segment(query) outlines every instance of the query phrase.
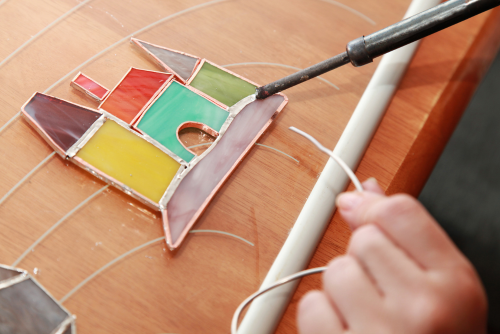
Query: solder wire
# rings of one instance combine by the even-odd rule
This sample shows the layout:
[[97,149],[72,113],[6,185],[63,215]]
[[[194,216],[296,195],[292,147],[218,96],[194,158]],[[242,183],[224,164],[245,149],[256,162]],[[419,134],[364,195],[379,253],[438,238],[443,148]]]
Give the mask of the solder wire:
[[[256,292],[243,301],[236,310],[233,316],[231,324],[231,334],[237,334],[238,321],[241,313],[249,303],[259,296],[275,288],[297,279],[310,275],[324,272],[328,267],[319,267],[306,270],[290,275],[279,280],[273,284],[263,289]],[[303,136],[312,142],[318,149],[327,154],[344,170],[354,185],[357,191],[362,192],[364,190],[360,182],[354,173],[342,159],[326,148],[317,140],[311,135],[294,127],[289,127],[289,129]]]

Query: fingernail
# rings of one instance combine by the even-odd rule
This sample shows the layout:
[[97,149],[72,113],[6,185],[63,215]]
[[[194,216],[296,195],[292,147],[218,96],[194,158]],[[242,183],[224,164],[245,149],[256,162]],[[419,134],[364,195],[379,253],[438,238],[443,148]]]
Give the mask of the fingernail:
[[363,199],[362,194],[359,192],[347,192],[340,194],[337,198],[337,205],[340,210],[347,211],[353,210],[360,205]]

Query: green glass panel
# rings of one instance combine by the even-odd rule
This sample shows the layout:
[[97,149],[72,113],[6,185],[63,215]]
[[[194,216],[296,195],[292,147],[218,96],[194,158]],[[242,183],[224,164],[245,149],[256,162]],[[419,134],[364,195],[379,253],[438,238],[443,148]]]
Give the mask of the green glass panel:
[[150,107],[142,118],[137,127],[142,131],[150,136],[179,156],[188,162],[195,156],[183,147],[177,138],[177,130],[180,125],[186,122],[197,122],[205,124],[218,132],[229,115],[226,111],[180,84],[174,81]]
[[257,87],[240,78],[224,71],[209,63],[205,62],[199,72],[191,83],[192,86],[228,106],[232,106],[233,105],[245,97],[255,93]]

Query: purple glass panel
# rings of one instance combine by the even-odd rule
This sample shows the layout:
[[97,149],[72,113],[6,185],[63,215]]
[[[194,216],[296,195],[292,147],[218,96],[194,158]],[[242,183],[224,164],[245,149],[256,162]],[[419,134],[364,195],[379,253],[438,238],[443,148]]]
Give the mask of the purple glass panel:
[[170,69],[181,78],[185,80],[189,79],[193,71],[198,59],[181,53],[176,52],[141,41],[137,40],[138,44],[139,43],[160,61],[167,71]]
[[215,148],[197,164],[182,181],[167,205],[168,222],[174,245],[184,230],[189,224],[195,214],[200,208],[204,201],[210,198],[219,183],[230,170],[244,152],[248,146],[252,144],[259,132],[271,118],[284,100],[284,96],[276,95],[263,100],[257,100],[246,106],[236,117]]
[[62,100],[40,93],[36,93],[23,109],[23,111],[32,118],[32,119],[50,138],[57,145],[64,151],[67,151],[87,130],[101,115],[101,114],[69,102]]
[[39,333],[52,333],[69,315],[49,296],[35,283],[29,279],[0,290],[0,333],[14,333],[18,334]]

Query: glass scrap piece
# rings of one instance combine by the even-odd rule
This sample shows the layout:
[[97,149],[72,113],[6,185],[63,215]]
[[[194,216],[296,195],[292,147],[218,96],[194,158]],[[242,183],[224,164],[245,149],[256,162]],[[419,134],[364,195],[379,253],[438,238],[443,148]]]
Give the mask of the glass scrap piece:
[[55,144],[55,148],[62,153],[66,152],[89,128],[101,115],[100,113],[72,103],[40,93],[36,93],[22,108],[24,115],[39,128],[52,144]]
[[254,94],[256,91],[256,86],[227,71],[224,70],[205,61],[199,71],[190,83],[190,85],[211,97],[221,102],[227,106],[232,106],[245,97]]
[[201,123],[201,125],[205,125],[218,132],[227,118],[229,113],[223,109],[179,83],[174,80],[150,106],[139,121],[137,128],[147,134],[174,153],[183,159],[188,162],[195,156],[182,145],[178,138],[178,131],[182,130],[181,125],[192,123]]
[[22,274],[22,272],[4,267],[0,265],[0,282]]
[[121,81],[109,94],[99,107],[128,123],[131,124],[136,117],[156,93],[173,75],[166,73],[131,68]]
[[188,55],[184,53],[162,47],[139,40],[132,38],[132,42],[136,43],[140,48],[142,50],[146,52],[153,57],[166,72],[173,72],[184,83],[188,80],[193,72],[196,65],[199,60],[199,58]]
[[235,164],[239,162],[246,152],[257,140],[261,132],[280,108],[287,101],[283,95],[275,95],[263,100],[257,100],[246,106],[235,118],[219,142],[183,179],[173,195],[167,205],[168,228],[170,232],[171,244],[174,248],[178,246],[196,219],[196,215],[203,203],[207,203],[215,194],[222,182],[227,178]]
[[101,101],[109,92],[109,90],[92,79],[80,72],[71,82],[71,86],[78,90],[79,90],[96,100]]
[[[71,316],[62,306],[58,303],[40,286],[39,286],[30,275],[26,280],[20,282],[9,286],[0,290],[0,333],[25,334],[37,333],[42,334],[49,334],[53,333],[55,329],[59,327],[64,320]],[[75,325],[72,323],[70,327]]]
[[103,172],[148,198],[157,204],[179,169],[180,164],[168,155],[136,134],[128,130],[111,120],[107,120],[82,149],[78,152],[76,156]]

